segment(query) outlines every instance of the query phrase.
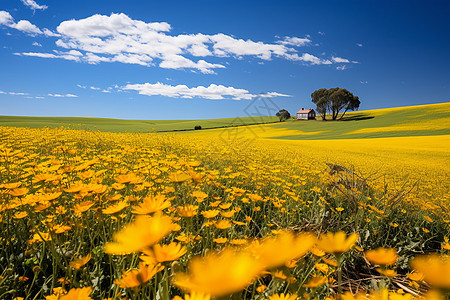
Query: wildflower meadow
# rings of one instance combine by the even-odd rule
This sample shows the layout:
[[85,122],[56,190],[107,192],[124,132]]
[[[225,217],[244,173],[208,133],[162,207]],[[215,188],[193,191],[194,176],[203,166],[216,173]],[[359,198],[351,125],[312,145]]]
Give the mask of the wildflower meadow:
[[238,139],[223,139],[216,134],[223,129],[183,133],[114,133],[63,128],[36,128],[0,127],[0,230],[0,299],[179,299],[443,299],[450,288],[450,260],[447,255],[450,250],[450,221],[448,153],[449,135],[400,137],[355,140],[351,143],[344,140],[280,140],[272,137],[283,135],[275,129],[254,126],[260,137],[249,143],[242,142],[250,136],[244,129]]

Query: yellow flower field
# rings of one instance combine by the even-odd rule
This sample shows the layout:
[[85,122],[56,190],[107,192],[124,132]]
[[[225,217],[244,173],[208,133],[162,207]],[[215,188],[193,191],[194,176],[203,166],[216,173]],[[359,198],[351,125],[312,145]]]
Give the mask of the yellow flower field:
[[[450,216],[449,193],[449,136],[410,137],[354,140],[319,140],[297,141],[273,139],[284,134],[263,126],[252,126],[252,133],[247,128],[220,130],[178,134],[110,133],[63,129],[33,129],[0,127],[0,226],[1,230],[0,299],[295,299],[300,298],[341,299],[406,299],[441,296],[449,290],[450,265],[447,257]],[[439,278],[432,274],[436,269],[443,275]],[[390,253],[388,258],[381,257],[379,253]]]

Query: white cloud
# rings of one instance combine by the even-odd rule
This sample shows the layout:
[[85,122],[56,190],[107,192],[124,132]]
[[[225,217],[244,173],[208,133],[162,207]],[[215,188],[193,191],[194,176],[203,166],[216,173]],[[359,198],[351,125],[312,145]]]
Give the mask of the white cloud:
[[17,96],[25,96],[29,95],[28,93],[18,92],[10,92],[0,91],[0,94],[7,94]]
[[369,82],[367,81],[360,81],[361,84],[367,84]]
[[[226,99],[243,100],[249,100],[256,96],[252,94],[247,90],[232,87],[228,87],[221,85],[212,84],[207,87],[203,86],[199,86],[190,88],[185,85],[178,85],[174,86],[158,82],[154,84],[147,83],[141,84],[129,84],[122,88],[124,90],[136,90],[142,95],[152,96],[157,95],[165,96],[175,98],[200,98],[216,100]],[[290,97],[290,95],[280,94],[282,93],[270,92],[272,93],[265,94],[264,97]]]
[[100,90],[100,88],[92,86],[91,85],[90,89],[95,90]]
[[339,57],[334,57],[333,55],[332,60],[333,62],[338,63],[349,63],[351,62],[347,59]]
[[47,95],[51,97],[55,97],[62,98],[60,97],[74,98],[79,96],[72,94],[55,94],[50,93]]
[[41,34],[45,36],[52,37],[61,36],[58,34],[54,33],[48,29],[46,28],[45,28],[41,31],[37,26],[31,23],[27,20],[20,20],[19,22],[15,23],[14,19],[8,12],[4,11],[0,11],[0,25],[3,25],[21,31],[30,35],[34,36],[38,34]]
[[343,70],[347,69],[347,66],[345,65],[340,65],[342,66],[337,66],[336,69],[339,70]]
[[320,31],[317,33],[320,35],[325,35],[325,33]]
[[276,41],[284,45],[290,45],[294,46],[299,47],[307,45],[311,43],[311,40],[307,38],[289,37],[285,37],[284,40],[280,41]]
[[11,28],[14,28],[20,31],[34,35],[35,34],[43,34],[43,32],[36,26],[30,23],[29,21],[25,20],[21,20],[15,24],[10,25]]
[[48,8],[48,6],[44,5],[39,5],[33,0],[21,0],[23,4],[30,8],[30,9],[35,10],[44,10]]
[[34,97],[37,99],[45,99],[45,97],[39,96]]
[[14,24],[14,20],[13,18],[8,12],[4,11],[0,11],[0,25],[10,26],[10,25]]
[[7,94],[21,96],[30,95],[28,93],[18,92],[10,92]]
[[37,42],[33,42],[32,45],[35,46],[42,47],[42,45],[41,44]]
[[87,88],[87,86],[83,86],[79,84],[77,84],[77,87],[85,89]]
[[50,53],[28,52],[23,52],[21,53],[14,53],[14,55],[23,56],[30,56],[44,58],[58,58],[75,61],[80,61],[80,57],[77,55],[72,54],[69,52],[57,52],[57,54]]
[[[303,38],[295,37],[286,37],[273,43],[241,39],[221,33],[210,35],[199,33],[174,35],[170,35],[171,25],[165,22],[146,22],[132,19],[123,13],[114,13],[109,16],[96,14],[84,19],[63,21],[57,28],[55,33],[45,28],[41,30],[27,21],[20,21],[16,24],[10,15],[6,12],[1,17],[6,26],[13,27],[20,27],[22,31],[32,34],[40,34],[50,37],[60,37],[56,42],[57,47],[66,48],[66,52],[56,51],[56,53],[41,53],[27,52],[22,54],[28,56],[33,56],[45,58],[58,58],[95,64],[103,62],[117,62],[129,64],[135,64],[149,67],[157,65],[162,68],[171,69],[188,69],[208,74],[214,74],[216,69],[225,68],[224,64],[210,61],[205,57],[233,57],[241,60],[244,56],[260,58],[263,62],[277,58],[297,61],[302,61],[306,64],[330,64],[334,61],[327,59],[321,59],[307,53],[299,54],[297,47],[305,46],[311,43],[309,36]],[[71,51],[76,51],[81,55],[73,55]]]
[[363,44],[359,43],[355,44],[359,47],[363,47]]
[[308,53],[303,53],[302,56],[298,56],[298,54],[294,54],[289,56],[289,59],[295,61],[302,61],[306,63],[308,63],[312,65],[317,65],[326,64],[324,65],[332,64],[332,61],[325,59],[321,59],[315,56]]

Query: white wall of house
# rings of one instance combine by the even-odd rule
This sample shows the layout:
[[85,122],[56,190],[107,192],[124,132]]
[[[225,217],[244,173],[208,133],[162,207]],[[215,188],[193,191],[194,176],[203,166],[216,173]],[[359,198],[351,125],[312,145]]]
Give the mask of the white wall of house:
[[308,114],[306,113],[301,113],[297,114],[297,119],[302,119],[307,120],[308,118]]

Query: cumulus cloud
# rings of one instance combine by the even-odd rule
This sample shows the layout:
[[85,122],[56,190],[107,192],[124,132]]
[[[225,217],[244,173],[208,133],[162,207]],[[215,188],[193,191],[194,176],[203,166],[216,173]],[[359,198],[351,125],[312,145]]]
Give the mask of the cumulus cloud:
[[336,69],[339,70],[343,70],[347,69],[347,66],[345,65],[340,65],[342,66],[337,66]]
[[300,56],[297,54],[293,54],[288,56],[287,58],[294,61],[302,61],[305,63],[313,65],[319,65],[326,64],[324,65],[332,64],[333,62],[327,59],[321,59],[315,56],[308,53],[304,53]]
[[14,24],[14,20],[13,18],[8,12],[4,11],[0,11],[0,25],[10,26],[10,25]]
[[48,8],[49,7],[45,5],[41,5],[37,4],[34,0],[21,0],[22,3],[26,6],[33,10],[44,10]]
[[[47,58],[57,58],[93,64],[108,62],[116,62],[146,66],[156,66],[167,69],[186,69],[201,72],[207,74],[214,74],[217,69],[225,68],[224,64],[210,61],[210,57],[222,58],[229,57],[241,59],[245,56],[258,58],[263,61],[268,61],[276,58],[294,61],[301,61],[305,64],[316,65],[337,63],[336,59],[347,60],[340,58],[326,59],[320,58],[308,53],[299,54],[299,47],[305,46],[311,43],[309,36],[303,38],[287,36],[273,43],[268,43],[246,39],[242,39],[221,33],[207,35],[200,33],[190,34],[170,35],[171,25],[165,22],[146,22],[132,19],[123,13],[114,13],[109,16],[97,14],[83,19],[62,21],[54,33],[46,28],[40,29],[26,20],[22,20],[16,23],[9,13],[0,10],[0,24],[20,30],[31,35],[40,34],[49,37],[58,37],[55,45],[67,51],[54,51],[50,53],[25,52],[20,55]],[[71,54],[76,50],[80,55]]]
[[[330,64],[332,60],[315,58],[310,54],[304,53],[300,56],[297,48],[311,43],[310,38],[287,37],[274,43],[270,43],[241,39],[221,33],[210,35],[200,33],[190,34],[170,35],[171,25],[165,22],[146,22],[132,19],[123,13],[116,14],[114,13],[109,16],[97,14],[84,19],[63,21],[57,28],[57,33],[42,31],[46,36],[58,36],[57,46],[70,50],[82,51],[83,55],[79,57],[79,61],[95,64],[106,62],[117,62],[147,66],[157,66],[168,69],[186,69],[195,70],[205,73],[214,73],[216,69],[225,68],[224,64],[208,61],[207,57],[228,57],[241,58],[245,56],[258,58],[262,60],[270,60],[277,58],[292,60],[297,60],[312,64]],[[34,55],[40,57],[75,60],[66,54],[59,54],[49,53],[45,55]],[[33,53],[27,53],[29,57]]]
[[34,36],[38,34],[46,36],[51,37],[59,36],[59,34],[53,32],[46,28],[42,30],[40,29],[35,25],[31,23],[27,20],[21,20],[16,23],[13,17],[8,12],[4,11],[0,11],[0,25],[3,25],[21,31],[30,35]]
[[338,63],[349,63],[351,62],[347,59],[339,57],[334,57],[333,55],[332,60],[333,62]]
[[299,47],[301,46],[305,46],[311,43],[311,40],[308,38],[289,37],[288,37],[285,37],[285,39],[281,41],[279,41],[277,42],[286,45],[290,45]]
[[[249,100],[257,96],[252,94],[248,90],[231,87],[228,87],[221,85],[212,84],[207,87],[203,86],[199,86],[190,88],[185,85],[178,85],[174,86],[158,82],[154,84],[149,83],[139,84],[128,84],[121,90],[133,90],[137,91],[142,95],[152,96],[157,95],[165,96],[175,98],[200,98],[216,100],[226,99],[243,100]],[[270,92],[272,93],[265,94],[264,97],[290,97],[290,95],[280,94],[282,93]]]
[[9,26],[9,27],[14,28],[20,31],[31,34],[31,35],[38,34],[43,34],[43,33],[38,27],[26,20],[20,20],[20,21],[16,23]]

